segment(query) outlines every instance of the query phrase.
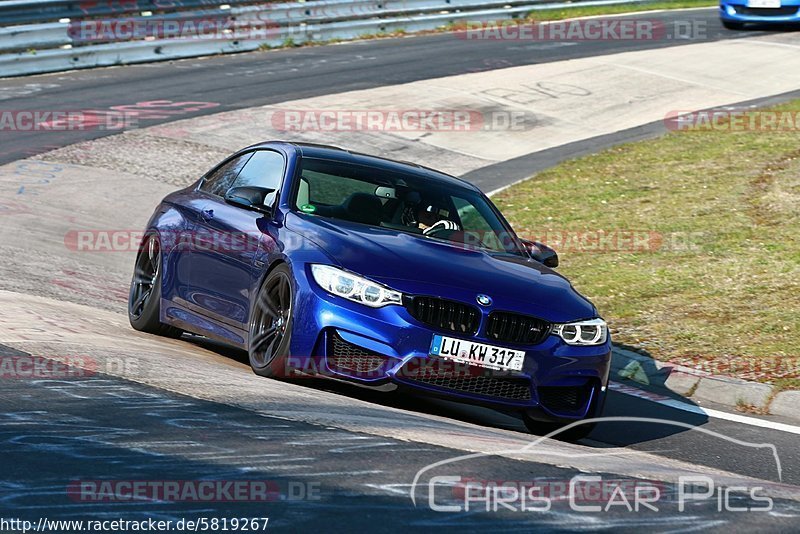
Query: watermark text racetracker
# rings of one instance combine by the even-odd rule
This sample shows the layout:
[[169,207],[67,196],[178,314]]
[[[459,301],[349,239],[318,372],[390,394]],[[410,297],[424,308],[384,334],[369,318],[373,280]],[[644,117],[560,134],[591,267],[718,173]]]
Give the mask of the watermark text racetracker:
[[[137,357],[107,355],[101,358],[83,354],[63,354],[44,353],[40,354],[16,354],[0,355],[0,380],[63,380],[92,378],[102,374],[133,376],[145,376],[148,369],[146,363]],[[16,327],[10,327],[11,332],[17,332]]]
[[176,102],[169,100],[154,100],[111,106],[105,109],[86,109],[72,110],[54,109],[0,110],[0,132],[53,131],[76,131],[99,130],[119,131],[138,127],[141,120],[159,120],[212,108],[218,107],[219,103],[209,102],[187,101]]
[[668,22],[656,19],[610,17],[539,22],[511,20],[489,21],[469,21],[455,34],[459,39],[480,41],[485,40],[549,42],[602,41],[658,41],[676,39],[704,39],[707,35],[707,25],[705,21],[679,20]]
[[[299,10],[289,10],[284,13],[267,10],[234,15],[206,13],[190,13],[184,16],[119,16],[112,18],[92,18],[71,20],[67,27],[67,34],[74,44],[104,43],[162,39],[177,40],[232,41],[283,41],[294,38],[302,39],[307,36],[305,25],[309,20],[340,18],[348,15],[361,16],[368,14],[379,14],[381,7],[372,4],[358,3],[331,5],[326,2],[314,2]],[[140,9],[144,11],[152,7],[149,2]],[[215,8],[225,5],[208,1]],[[136,3],[128,0],[122,0],[128,5]],[[84,2],[80,4],[92,4],[97,2]],[[174,0],[169,0],[168,4],[175,4]]]
[[0,131],[13,131],[17,132],[36,131],[75,131],[98,130],[119,130],[138,127],[138,114],[109,110],[100,111],[80,110],[0,110]]
[[67,495],[72,501],[86,503],[131,502],[153,501],[160,502],[258,502],[289,501],[316,501],[321,499],[321,482],[271,480],[208,480],[73,480],[67,487]]
[[67,32],[73,43],[79,44],[153,39],[210,40],[266,40],[279,38],[287,31],[276,21],[257,19],[238,20],[228,16],[204,16],[202,17],[187,17],[171,19],[151,18],[133,18],[76,20],[69,23]]
[[749,131],[760,132],[795,132],[800,131],[800,111],[778,110],[717,109],[716,109],[694,111],[676,110],[668,112],[664,119],[664,124],[669,130],[693,132],[745,132]]
[[11,379],[30,380],[53,379],[84,378],[94,375],[97,369],[98,363],[96,359],[88,356],[70,355],[57,359],[31,355],[5,355],[0,357],[0,379]]
[[[650,230],[624,229],[551,230],[540,231],[522,231],[517,234],[518,238],[543,244],[553,248],[558,252],[583,253],[627,253],[686,252],[700,250],[701,244],[710,239],[705,232],[681,232],[663,233]],[[201,251],[238,252],[268,250],[272,242],[262,239],[261,234],[244,232],[208,230],[159,232],[162,250],[188,249]],[[145,232],[141,230],[115,229],[74,229],[67,232],[64,237],[65,248],[74,252],[130,252],[140,250]],[[510,244],[515,240],[511,234],[498,234],[474,231],[464,233],[462,241],[453,241],[452,245],[469,250],[484,247],[487,239]],[[297,247],[302,247],[307,243],[302,236],[288,235],[284,240]]]
[[284,132],[307,131],[338,132],[367,131],[396,132],[465,132],[488,131],[528,131],[536,125],[536,118],[529,112],[522,110],[488,110],[466,109],[301,109],[279,110],[271,113],[270,122],[276,130]]

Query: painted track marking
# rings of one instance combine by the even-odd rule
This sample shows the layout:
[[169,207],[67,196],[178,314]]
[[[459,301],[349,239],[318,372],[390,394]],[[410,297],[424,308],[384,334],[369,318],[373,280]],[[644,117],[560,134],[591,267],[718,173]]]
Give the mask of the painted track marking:
[[800,427],[782,423],[711,409],[689,404],[667,396],[642,390],[622,383],[611,381],[608,388],[617,392],[646,400],[669,407],[687,412],[742,424],[764,428],[800,435]]

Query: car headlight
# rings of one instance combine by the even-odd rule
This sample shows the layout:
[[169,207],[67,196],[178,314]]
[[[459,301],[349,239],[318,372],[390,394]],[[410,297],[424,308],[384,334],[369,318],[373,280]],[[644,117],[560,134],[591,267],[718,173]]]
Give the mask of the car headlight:
[[608,330],[606,322],[598,317],[594,319],[562,324],[554,324],[552,328],[552,333],[559,335],[568,345],[600,345],[606,342],[608,334]]
[[311,268],[312,275],[317,284],[327,291],[337,296],[375,308],[390,304],[402,304],[402,294],[398,292],[349,272],[327,265],[313,264]]

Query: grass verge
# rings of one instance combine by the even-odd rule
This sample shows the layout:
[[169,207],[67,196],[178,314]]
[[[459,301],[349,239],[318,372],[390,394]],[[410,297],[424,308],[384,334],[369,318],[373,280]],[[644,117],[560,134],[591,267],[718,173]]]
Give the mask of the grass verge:
[[[615,341],[643,349],[654,357],[721,374],[772,382],[786,389],[800,387],[800,150],[798,131],[674,131],[658,139],[632,143],[564,163],[496,195],[494,200],[519,232],[551,243],[561,254],[560,272],[570,278],[578,290],[593,300],[610,324]],[[800,114],[800,100],[771,109]]]
[[582,6],[578,5],[574,7],[559,9],[533,10],[529,13],[527,19],[534,21],[549,21],[591,16],[621,14],[652,10],[679,9],[706,7],[713,7],[719,4],[718,0],[664,0],[635,4],[627,4],[596,6]]

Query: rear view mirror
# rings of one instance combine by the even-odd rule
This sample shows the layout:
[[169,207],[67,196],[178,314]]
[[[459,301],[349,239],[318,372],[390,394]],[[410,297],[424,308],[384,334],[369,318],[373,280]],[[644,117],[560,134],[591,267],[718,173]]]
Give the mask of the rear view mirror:
[[548,267],[553,268],[557,267],[559,264],[559,259],[555,250],[541,243],[533,241],[521,240],[521,241],[530,257]]
[[268,204],[271,204],[276,190],[267,188],[252,186],[232,187],[225,195],[224,199],[227,203],[248,209],[271,215],[273,206],[264,204],[269,199]]
[[381,198],[387,198],[396,199],[396,192],[395,188],[391,187],[383,186],[378,186],[375,191],[375,195]]

